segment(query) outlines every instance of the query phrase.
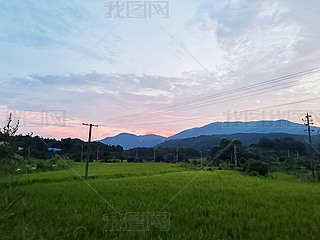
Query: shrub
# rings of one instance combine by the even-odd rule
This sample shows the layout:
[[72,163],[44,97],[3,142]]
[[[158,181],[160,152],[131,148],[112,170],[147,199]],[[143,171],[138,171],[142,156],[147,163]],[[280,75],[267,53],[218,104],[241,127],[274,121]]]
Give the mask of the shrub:
[[244,171],[245,172],[251,175],[254,174],[255,176],[258,172],[258,175],[264,176],[267,175],[267,174],[269,170],[269,165],[267,163],[254,160],[255,159],[249,159],[247,163],[244,167],[243,169]]

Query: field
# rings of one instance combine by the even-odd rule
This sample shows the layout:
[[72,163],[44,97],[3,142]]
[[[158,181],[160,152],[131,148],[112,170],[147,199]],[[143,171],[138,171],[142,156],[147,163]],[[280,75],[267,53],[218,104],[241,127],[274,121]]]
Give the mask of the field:
[[169,239],[311,239],[320,239],[320,184],[300,181],[289,175],[275,173],[266,178],[246,176],[239,172],[214,170],[202,171],[175,164],[155,163],[119,163],[109,164],[91,163],[89,170],[90,177],[85,181],[77,175],[84,176],[84,163],[74,163],[71,169],[20,175],[17,180],[1,177],[1,187],[3,196],[1,202],[1,239]]

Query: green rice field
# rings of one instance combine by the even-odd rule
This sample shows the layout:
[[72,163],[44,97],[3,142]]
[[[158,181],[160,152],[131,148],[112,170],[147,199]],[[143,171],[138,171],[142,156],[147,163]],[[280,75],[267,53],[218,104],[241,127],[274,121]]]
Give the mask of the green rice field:
[[1,239],[159,239],[297,239],[320,239],[320,184],[304,182],[282,173],[272,173],[267,178],[247,176],[239,172],[219,170],[204,170],[188,168],[178,164],[152,163],[90,163],[88,180],[83,179],[85,163],[74,163],[71,169],[46,172],[38,172],[12,177],[1,175]]

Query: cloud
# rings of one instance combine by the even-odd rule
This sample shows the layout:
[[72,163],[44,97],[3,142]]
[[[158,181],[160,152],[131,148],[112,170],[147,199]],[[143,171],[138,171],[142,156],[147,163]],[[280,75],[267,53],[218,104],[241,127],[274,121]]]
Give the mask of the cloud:
[[189,78],[172,78],[149,75],[88,73],[90,74],[71,74],[67,76],[51,75],[34,75],[23,78],[8,78],[1,83],[2,87],[0,93],[3,97],[2,103],[13,109],[27,110],[30,109],[36,110],[57,109],[65,110],[72,115],[79,111],[82,117],[89,112],[98,110],[100,114],[104,113],[106,114],[119,115],[119,109],[142,108],[152,109],[155,104],[160,106],[172,102],[175,98],[183,93],[193,92],[196,87],[201,89],[201,84],[200,80]]
[[[96,130],[102,135],[102,130],[111,135],[125,130],[134,133],[142,134],[151,129],[161,128],[160,131],[172,132],[208,122],[208,115],[220,113],[229,109],[243,109],[297,99],[299,91],[302,99],[319,93],[319,88],[315,85],[319,75],[297,78],[292,87],[284,90],[279,90],[253,97],[246,97],[233,101],[199,107],[178,111],[169,111],[171,105],[182,104],[187,101],[192,104],[196,99],[320,66],[320,32],[318,28],[320,6],[316,0],[304,2],[299,0],[217,1],[202,0],[198,2],[190,1],[186,3],[177,1],[171,4],[172,10],[168,19],[104,19],[105,11],[102,4],[89,1],[36,1],[2,1],[0,12],[3,21],[0,22],[0,49],[1,53],[0,103],[8,109],[32,112],[62,110],[66,112],[69,123],[78,124],[82,121],[91,121],[106,125]],[[144,122],[164,122],[163,124],[143,125]],[[52,130],[62,133],[56,126],[50,126]],[[200,118],[193,121],[188,121],[195,116]],[[134,119],[127,116],[134,115]]]
[[[24,1],[2,1],[0,11],[1,18],[0,25],[0,50],[3,60],[1,65],[2,69],[1,74],[4,76],[11,74],[18,76],[25,76],[31,74],[58,74],[79,72],[83,71],[84,67],[93,69],[102,62],[112,65],[116,63],[120,58],[121,47],[119,45],[121,38],[118,32],[120,21],[102,21],[101,16],[96,13],[97,10],[103,9],[103,4],[96,3],[88,7],[87,1],[77,2],[79,1],[45,1],[41,0],[36,2],[28,0]],[[19,65],[19,68],[13,67]]]
[[224,1],[206,2],[199,5],[197,18],[192,22],[192,29],[198,29],[199,35],[204,36],[208,33],[208,29],[210,29],[210,34],[215,41],[211,45],[218,45],[223,52],[223,58],[226,60],[224,64],[216,67],[215,71],[221,74],[213,74],[219,77],[221,82],[228,81],[236,86],[239,85],[254,83],[295,72],[301,71],[319,66],[320,47],[319,36],[320,32],[317,27],[320,17],[316,12],[320,11],[320,6],[317,1],[313,0],[305,4],[300,1],[280,1],[274,0],[270,1],[262,0],[257,1]]
[[38,47],[48,46],[50,44],[64,45],[69,36],[76,31],[73,27],[74,23],[88,16],[89,12],[80,5],[76,7],[71,3],[66,3],[63,1],[45,2],[47,1],[39,1],[35,5],[33,1],[25,0],[27,1],[16,1],[15,5],[8,1],[4,2],[1,7],[1,14],[2,18],[1,25],[2,30],[1,35],[2,42],[14,42],[25,46]]

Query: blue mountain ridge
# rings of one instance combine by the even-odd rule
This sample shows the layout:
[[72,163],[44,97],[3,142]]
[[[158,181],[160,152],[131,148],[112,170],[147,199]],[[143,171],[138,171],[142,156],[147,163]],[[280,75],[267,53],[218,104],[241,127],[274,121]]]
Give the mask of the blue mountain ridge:
[[101,142],[108,145],[118,145],[122,146],[125,150],[138,147],[152,147],[167,140],[167,138],[162,136],[152,134],[148,135],[143,135],[139,136],[132,134],[126,133],[122,133],[114,137],[108,137],[104,139],[100,140],[100,142]]
[[[274,121],[263,121],[241,122],[217,122],[213,123],[200,127],[192,128],[178,133],[168,138],[161,136],[152,134],[150,135],[143,135],[139,136],[132,134],[122,133],[114,137],[108,137],[99,141],[103,143],[109,145],[120,145],[125,149],[129,149],[137,147],[152,147],[169,140],[173,140],[189,138],[207,135],[233,134],[242,133],[282,133],[302,135],[307,134],[307,133],[303,131],[307,128],[304,124],[294,123],[287,120],[278,120]],[[316,127],[311,127],[313,134],[320,134],[320,128]]]

